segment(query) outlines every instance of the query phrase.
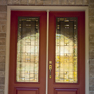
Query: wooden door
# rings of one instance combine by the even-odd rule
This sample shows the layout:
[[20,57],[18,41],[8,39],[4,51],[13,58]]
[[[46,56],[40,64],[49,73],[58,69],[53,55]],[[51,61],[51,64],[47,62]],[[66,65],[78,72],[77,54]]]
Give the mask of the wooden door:
[[49,79],[48,84],[48,94],[85,94],[85,13],[83,12],[50,12],[49,15],[49,54],[48,56],[49,60],[48,64],[49,62],[48,74],[49,72],[48,79]]
[[[9,76],[9,94],[45,94],[46,88],[46,37],[46,30],[47,16],[46,18],[47,13],[43,11],[42,12],[38,11],[34,12],[35,11],[11,11],[11,22],[10,43],[10,55]],[[48,66],[48,94],[85,94],[85,13],[83,12],[50,12],[49,15],[49,40],[48,59],[49,59]]]
[[42,11],[43,12],[37,11],[39,12],[29,11],[11,11],[11,24],[10,41],[10,57],[9,74],[9,93],[7,94],[45,94],[46,78],[46,70],[45,72],[46,66],[46,30],[46,12]]

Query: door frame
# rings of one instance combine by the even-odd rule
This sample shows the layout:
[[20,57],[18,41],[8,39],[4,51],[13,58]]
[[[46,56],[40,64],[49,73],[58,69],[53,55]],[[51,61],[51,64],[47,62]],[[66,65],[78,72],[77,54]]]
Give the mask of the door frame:
[[10,24],[11,14],[11,10],[30,11],[47,11],[47,35],[46,46],[47,44],[46,53],[46,92],[45,94],[49,93],[48,92],[47,88],[48,90],[48,41],[49,35],[48,37],[49,25],[49,11],[85,11],[85,94],[89,94],[89,12],[88,14],[89,9],[88,6],[7,6],[7,31],[6,36],[7,34],[6,39],[6,61],[5,65],[6,63],[5,68],[5,85],[4,94],[8,94],[8,90],[9,74],[9,56],[10,48],[9,50],[10,46]]

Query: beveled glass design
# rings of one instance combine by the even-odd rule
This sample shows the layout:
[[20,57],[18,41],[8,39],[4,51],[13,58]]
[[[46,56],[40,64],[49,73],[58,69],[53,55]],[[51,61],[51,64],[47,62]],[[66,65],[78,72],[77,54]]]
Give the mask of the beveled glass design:
[[78,72],[77,64],[78,66],[77,59],[77,49],[78,51],[77,46],[78,43],[77,38],[77,18],[75,17],[70,17],[68,18],[56,18],[56,44],[55,48],[56,46],[55,51],[56,49],[55,58],[55,82],[62,83],[76,83],[78,82],[77,75],[78,77],[78,73],[77,70]]
[[17,45],[17,61],[16,76],[16,81],[19,82],[38,82],[39,68],[39,18],[27,17],[19,17],[18,20],[18,30]]

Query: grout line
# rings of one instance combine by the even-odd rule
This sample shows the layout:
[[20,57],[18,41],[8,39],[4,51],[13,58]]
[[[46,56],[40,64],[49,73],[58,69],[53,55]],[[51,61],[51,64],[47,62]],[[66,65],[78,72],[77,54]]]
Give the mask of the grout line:
[[19,0],[19,6],[21,4],[21,0]]
[[27,4],[25,5],[29,5],[29,1],[27,0]]
[[37,0],[35,0],[35,5],[37,5]]
[[6,0],[6,6],[8,4],[8,0]]
[[0,86],[6,86],[4,84],[0,84]]
[[12,3],[13,5],[13,0],[11,1]]
[[53,0],[51,0],[51,5],[53,5]]
[[69,5],[69,1],[67,0],[67,4],[65,5]]
[[[0,32],[0,33],[4,34],[5,33],[6,35],[6,32]],[[1,25],[2,25],[2,24],[1,23]]]
[[76,0],[75,1],[74,5],[75,4],[76,6]]
[[0,37],[1,38],[7,38],[5,37]]
[[61,5],[61,0],[59,0],[59,5]]
[[82,5],[84,5],[84,0],[82,0]]
[[6,11],[0,11],[0,13],[7,13],[7,9]]

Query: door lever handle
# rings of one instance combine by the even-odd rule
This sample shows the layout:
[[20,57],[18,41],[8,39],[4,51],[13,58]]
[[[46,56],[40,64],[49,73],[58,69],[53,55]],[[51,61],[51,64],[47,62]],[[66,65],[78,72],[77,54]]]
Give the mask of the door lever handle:
[[50,73],[49,72],[49,77],[51,80],[51,77],[52,65],[49,65],[49,69]]

